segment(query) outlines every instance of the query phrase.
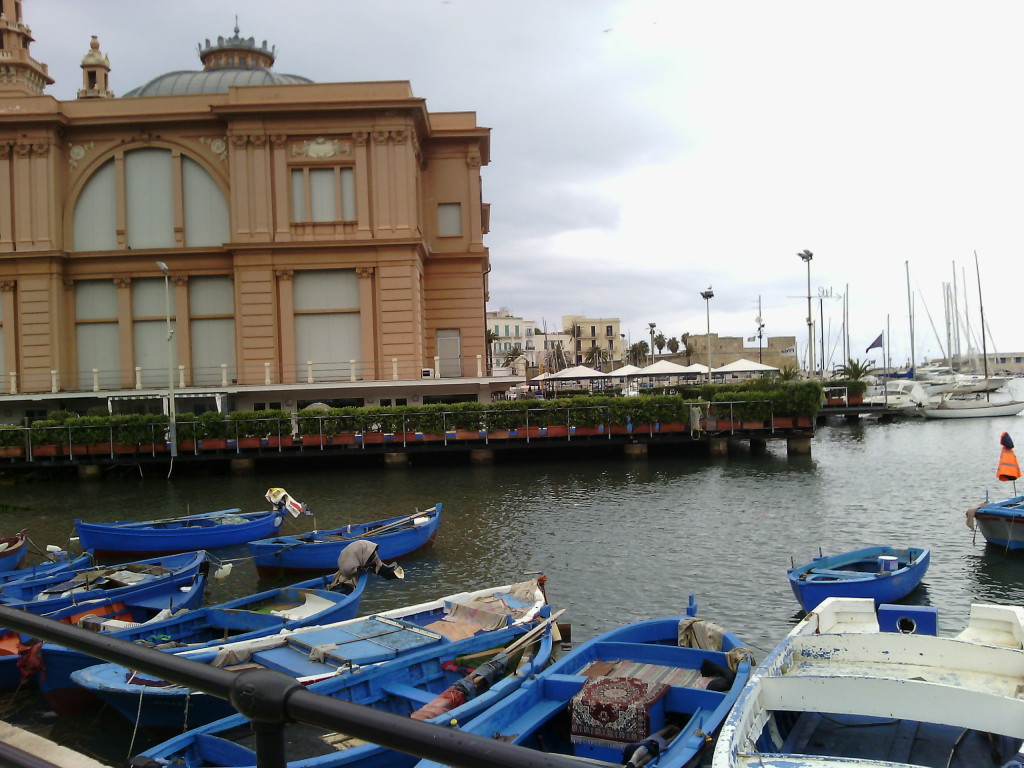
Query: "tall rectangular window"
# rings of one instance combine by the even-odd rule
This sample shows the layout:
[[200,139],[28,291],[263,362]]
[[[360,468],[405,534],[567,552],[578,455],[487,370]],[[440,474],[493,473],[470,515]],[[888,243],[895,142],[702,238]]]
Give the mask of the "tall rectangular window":
[[291,177],[292,220],[298,222],[315,222],[356,221],[356,209],[354,170],[349,167],[320,167],[316,168],[292,168]]
[[438,205],[438,236],[443,237],[453,237],[462,235],[461,203],[442,203]]

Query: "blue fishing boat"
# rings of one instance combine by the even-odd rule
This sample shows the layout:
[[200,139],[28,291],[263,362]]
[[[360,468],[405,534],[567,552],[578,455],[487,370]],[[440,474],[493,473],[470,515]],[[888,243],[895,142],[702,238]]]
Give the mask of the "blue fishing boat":
[[1024,496],[1013,496],[999,501],[988,501],[968,511],[967,524],[969,528],[980,530],[986,541],[1005,550],[1024,550]]
[[276,508],[268,511],[246,512],[235,508],[155,520],[96,523],[74,520],[82,549],[93,551],[97,557],[152,556],[231,546],[274,535],[280,528],[286,513]]
[[[201,604],[206,586],[205,574],[199,573],[189,584],[164,594],[108,596],[101,591],[94,592],[81,601],[41,614],[47,618],[67,624],[99,629],[106,623],[144,622],[172,615],[177,611],[195,609]],[[10,630],[0,629],[0,690],[10,689],[22,684],[37,683],[43,670],[42,650],[43,644],[35,639]]]
[[[334,678],[309,687],[311,692],[443,726],[466,727],[479,714],[507,698],[547,664],[553,650],[549,619],[532,628],[528,625],[510,627],[415,653],[358,673]],[[182,734],[152,748],[132,759],[133,766],[167,766],[256,768],[255,733],[246,717],[237,714]],[[411,768],[416,762],[415,756],[297,722],[284,725],[285,757],[288,766],[307,768]]]
[[[459,729],[543,752],[576,757],[595,765],[646,765],[669,768],[695,765],[737,700],[751,674],[752,657],[735,635],[696,616],[692,600],[687,615],[641,621],[614,629],[588,641],[561,658],[515,692],[472,721],[459,724]],[[438,764],[423,761],[419,768]]]
[[13,536],[0,537],[0,572],[9,572],[21,568],[27,553],[27,533],[24,529]]
[[68,606],[102,598],[117,599],[131,596],[135,601],[170,595],[184,588],[189,588],[199,575],[205,575],[208,568],[208,559],[205,550],[109,566],[86,568],[78,571],[53,573],[39,578],[17,580],[0,586],[0,604],[42,615],[48,614]]
[[94,559],[91,553],[85,553],[72,558],[67,551],[54,548],[55,551],[48,552],[45,560],[13,570],[0,572],[0,585],[18,581],[36,579],[62,572],[69,572],[79,570],[94,565]]
[[434,507],[408,515],[288,536],[277,536],[256,541],[250,541],[247,545],[259,575],[265,578],[276,577],[289,572],[323,572],[336,569],[339,554],[347,544],[360,540],[367,540],[377,544],[381,560],[393,560],[432,545],[441,521],[442,504],[438,503]]
[[[331,575],[317,577],[289,586],[271,589],[212,606],[199,607],[156,618],[142,610],[128,610],[114,616],[93,617],[79,624],[129,642],[168,651],[203,648],[227,642],[238,642],[311,625],[345,620],[356,617],[368,576],[365,571],[355,577],[354,585],[348,585],[338,591],[328,590]],[[42,673],[38,680],[38,686],[52,709],[62,716],[78,712],[97,700],[70,679],[73,672],[97,664],[98,660],[82,652],[46,641],[41,648]]]
[[876,604],[896,602],[913,592],[921,582],[929,565],[930,551],[924,548],[908,547],[874,546],[835,555],[820,556],[808,563],[791,568],[786,573],[795,596],[805,611],[811,611],[827,597],[849,597],[872,598]]
[[[181,657],[234,671],[267,668],[287,673],[306,686],[325,679],[356,673],[362,676],[370,665],[393,661],[406,655],[450,645],[459,640],[531,623],[548,604],[539,580],[455,594],[432,601],[346,621],[306,627],[273,635],[176,653]],[[71,673],[73,681],[113,707],[132,723],[147,727],[168,727],[182,730],[210,722],[236,712],[227,701],[108,662]]]

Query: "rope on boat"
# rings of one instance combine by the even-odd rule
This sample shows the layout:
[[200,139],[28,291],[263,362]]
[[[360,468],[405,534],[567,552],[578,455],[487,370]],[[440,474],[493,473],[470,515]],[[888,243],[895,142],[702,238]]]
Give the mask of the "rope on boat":
[[140,687],[138,707],[128,752],[126,759],[130,759],[134,753],[134,745],[139,726],[143,701],[144,690]]

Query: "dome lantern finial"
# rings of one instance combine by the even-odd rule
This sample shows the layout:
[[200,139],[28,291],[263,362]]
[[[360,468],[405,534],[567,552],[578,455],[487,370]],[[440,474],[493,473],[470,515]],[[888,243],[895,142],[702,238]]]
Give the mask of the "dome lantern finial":
[[216,43],[211,45],[208,39],[205,46],[199,46],[199,56],[206,70],[224,67],[259,68],[268,69],[272,67],[276,56],[276,48],[269,48],[264,40],[262,47],[257,47],[254,37],[243,39],[240,35],[240,30],[236,14],[233,37],[227,38],[218,35]]

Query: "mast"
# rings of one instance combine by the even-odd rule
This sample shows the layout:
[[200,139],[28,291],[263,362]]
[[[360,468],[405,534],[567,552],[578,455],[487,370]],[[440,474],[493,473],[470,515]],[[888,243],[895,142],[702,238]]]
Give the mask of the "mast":
[[984,313],[980,277],[980,272],[976,250],[975,249],[974,254],[976,269],[976,276],[978,284],[979,302],[979,310],[981,326],[981,334],[983,365],[984,377],[988,379],[987,352]]
[[910,360],[910,374],[913,379],[916,363],[914,329],[914,319],[912,299],[909,274],[909,261],[905,261],[905,265],[907,289],[910,335],[910,347],[911,351]]

